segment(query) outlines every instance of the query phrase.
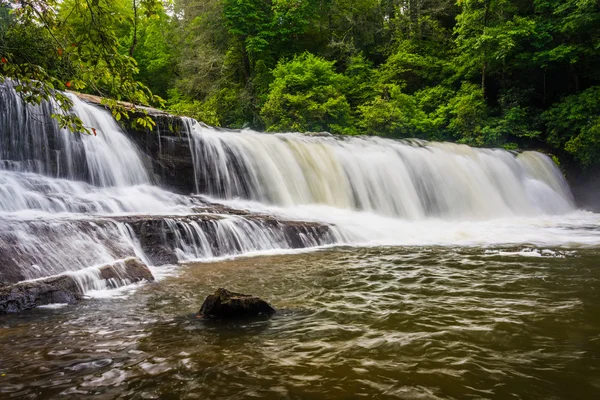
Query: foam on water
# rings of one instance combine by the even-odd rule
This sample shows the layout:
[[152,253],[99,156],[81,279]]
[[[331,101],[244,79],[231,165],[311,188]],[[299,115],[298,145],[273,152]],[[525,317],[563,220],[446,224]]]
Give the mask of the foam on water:
[[493,246],[524,243],[545,246],[597,246],[600,242],[600,231],[596,228],[600,223],[600,215],[585,211],[574,211],[560,215],[520,216],[499,217],[487,219],[468,219],[460,220],[436,218],[432,217],[416,220],[393,218],[371,212],[360,212],[319,205],[307,205],[292,207],[278,207],[245,200],[236,199],[222,202],[228,206],[250,210],[260,213],[269,213],[283,218],[332,223],[344,233],[341,243],[363,246],[428,246],[432,245],[451,246]]
[[48,309],[58,309],[63,308],[69,305],[68,303],[51,303],[53,304],[42,305],[37,307],[37,308]]

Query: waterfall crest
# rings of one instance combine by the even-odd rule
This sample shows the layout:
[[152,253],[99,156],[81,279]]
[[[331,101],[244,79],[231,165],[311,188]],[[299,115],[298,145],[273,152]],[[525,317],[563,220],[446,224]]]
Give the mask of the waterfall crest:
[[548,156],[535,152],[513,153],[499,149],[476,149],[463,145],[448,143],[430,143],[418,140],[403,141],[369,137],[310,136],[298,134],[263,134],[247,130],[239,132],[219,131],[187,118],[187,124],[195,166],[197,190],[219,198],[242,198],[283,206],[294,206],[306,204],[322,204],[345,209],[369,211],[400,218],[421,219],[428,217],[459,218],[489,218],[508,215],[561,214],[574,209],[572,196],[564,178]]

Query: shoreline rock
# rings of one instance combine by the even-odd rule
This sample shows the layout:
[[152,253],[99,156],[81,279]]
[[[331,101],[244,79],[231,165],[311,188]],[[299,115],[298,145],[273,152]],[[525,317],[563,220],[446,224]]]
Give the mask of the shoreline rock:
[[43,305],[58,303],[64,303],[73,304],[83,299],[86,291],[101,286],[111,289],[127,285],[144,280],[153,282],[154,278],[148,267],[140,260],[136,258],[130,258],[99,267],[62,275],[21,282],[8,286],[0,287],[0,314],[17,313]]
[[234,319],[264,317],[270,317],[277,312],[269,303],[255,296],[232,292],[223,288],[219,288],[214,294],[207,296],[198,314],[201,318],[217,320],[224,319],[230,320]]

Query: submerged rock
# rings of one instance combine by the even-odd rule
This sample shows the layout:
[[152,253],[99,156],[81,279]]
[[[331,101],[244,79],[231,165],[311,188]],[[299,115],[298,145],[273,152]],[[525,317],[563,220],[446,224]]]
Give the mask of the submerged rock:
[[276,311],[273,307],[263,300],[255,296],[231,292],[223,288],[219,288],[215,293],[207,297],[201,307],[199,314],[202,318],[213,319],[228,319],[258,317],[271,317]]
[[129,258],[112,264],[91,269],[85,273],[78,271],[71,274],[67,274],[40,279],[22,282],[8,286],[0,287],[0,314],[15,313],[43,305],[58,303],[66,303],[71,304],[83,299],[84,293],[88,290],[102,287],[111,289],[126,285],[143,280],[154,281],[152,273],[144,263],[136,258]]

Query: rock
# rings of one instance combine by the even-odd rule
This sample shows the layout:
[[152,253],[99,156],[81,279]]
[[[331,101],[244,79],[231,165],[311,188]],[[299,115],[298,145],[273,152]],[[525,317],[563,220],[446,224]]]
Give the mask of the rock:
[[150,282],[154,282],[154,278],[150,270],[142,261],[137,258],[129,258],[111,265],[107,265],[99,268],[101,278],[105,280],[111,280],[117,284],[117,286],[122,286],[127,281],[132,282],[137,282],[141,280],[146,280]]
[[223,288],[219,288],[214,294],[207,297],[201,307],[199,314],[202,318],[211,319],[229,319],[259,317],[271,317],[276,311],[273,307],[263,300],[257,297],[249,295],[231,292]]
[[33,308],[37,306],[55,303],[67,303],[72,304],[83,298],[83,291],[72,276],[64,275],[37,280],[23,282],[10,286],[0,288],[0,314],[14,313]]
[[108,265],[102,266],[97,269],[91,269],[89,275],[78,271],[71,274],[67,274],[17,283],[9,286],[0,287],[0,314],[16,313],[42,305],[57,303],[66,303],[71,304],[83,299],[85,291],[93,289],[98,282],[98,277],[106,282],[106,287],[115,288],[143,280],[154,281],[151,271],[142,261],[136,258],[130,258]]

